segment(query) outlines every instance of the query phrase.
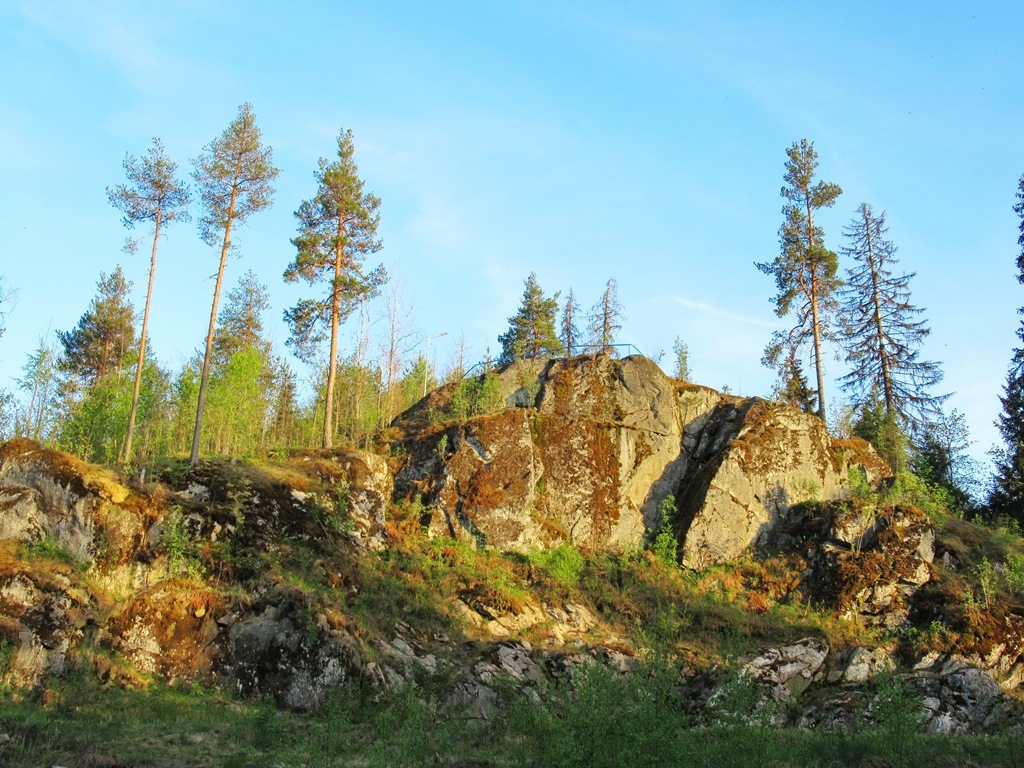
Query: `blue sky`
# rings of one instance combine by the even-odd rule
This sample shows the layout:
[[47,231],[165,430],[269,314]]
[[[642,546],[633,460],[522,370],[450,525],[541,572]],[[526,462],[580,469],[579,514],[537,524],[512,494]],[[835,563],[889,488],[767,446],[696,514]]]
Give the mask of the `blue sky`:
[[[815,141],[822,178],[842,185],[845,194],[820,220],[834,249],[861,200],[884,210],[916,303],[926,308],[932,332],[922,356],[944,361],[949,405],[966,413],[980,454],[998,439],[992,426],[1024,295],[1015,278],[1017,223],[1011,205],[1024,166],[1023,5],[1018,2],[490,2],[81,2],[0,0],[0,276],[19,293],[0,344],[0,387],[8,386],[42,333],[72,328],[94,294],[99,273],[123,264],[142,307],[148,257],[120,253],[126,233],[104,190],[122,181],[124,152],[140,155],[157,135],[184,172],[248,100],[280,169],[275,205],[240,230],[226,279],[228,289],[250,268],[271,288],[270,329],[283,352],[286,332],[279,316],[307,289],[283,284],[280,275],[293,255],[294,209],[313,193],[317,158],[331,153],[340,127],[354,130],[357,161],[368,188],[382,198],[380,261],[401,280],[423,336],[447,332],[430,347],[442,367],[463,332],[475,360],[503,333],[531,270],[549,293],[572,289],[589,308],[613,275],[627,316],[621,337],[651,356],[685,338],[697,382],[749,395],[769,393],[775,376],[758,362],[773,329],[784,325],[772,312],[773,282],[752,266],[777,254],[785,148],[802,137]],[[161,363],[175,369],[204,341],[217,256],[187,223],[170,228],[160,250],[150,338]],[[846,365],[830,357],[827,372],[839,377]]]

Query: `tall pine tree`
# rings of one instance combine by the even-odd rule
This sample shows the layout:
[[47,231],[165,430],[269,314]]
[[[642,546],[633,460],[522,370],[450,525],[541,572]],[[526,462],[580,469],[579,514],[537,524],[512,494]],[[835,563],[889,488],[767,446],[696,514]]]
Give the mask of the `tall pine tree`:
[[562,348],[555,330],[555,323],[557,311],[557,295],[546,298],[534,272],[525,280],[525,287],[521,304],[516,314],[509,319],[509,330],[497,339],[502,347],[502,362],[518,358],[558,354]]
[[331,162],[321,157],[317,174],[318,190],[314,197],[303,202],[295,213],[299,223],[299,235],[291,241],[297,250],[296,257],[283,274],[288,282],[302,280],[310,284],[326,284],[325,296],[317,299],[304,299],[284,314],[293,332],[288,344],[309,356],[322,338],[324,327],[328,330],[330,339],[326,401],[329,405],[326,412],[322,443],[324,447],[332,447],[334,435],[333,410],[335,381],[337,376],[339,326],[359,303],[375,295],[387,278],[383,266],[364,273],[363,263],[367,255],[379,251],[382,245],[376,235],[379,219],[380,199],[364,190],[354,159],[353,131],[342,130],[337,139],[337,160]]
[[203,211],[200,220],[200,232],[207,245],[215,246],[219,243],[221,248],[199,388],[190,459],[192,465],[198,463],[204,406],[209,380],[218,305],[228,255],[232,247],[232,230],[251,215],[272,205],[274,190],[272,184],[280,172],[272,163],[272,149],[261,144],[261,134],[250,104],[246,103],[239,108],[238,115],[221,135],[207,146],[199,157],[193,161],[194,167],[193,177],[196,183]]
[[[1004,514],[1024,523],[1024,320],[1016,333],[1023,346],[1014,349],[1001,402],[1002,410],[995,423],[1005,443],[995,454],[995,476],[989,502],[990,507],[995,514]],[[1024,284],[1024,175],[1020,177],[1014,210],[1020,218],[1018,244],[1021,250],[1017,257],[1018,281]],[[1017,311],[1024,315],[1024,306]]]
[[[189,220],[187,209],[191,196],[186,185],[176,177],[177,165],[168,158],[159,139],[155,138],[147,156],[138,159],[127,153],[123,164],[129,183],[106,189],[108,198],[112,205],[123,213],[123,224],[130,229],[141,223],[152,224],[152,247],[147,292],[136,367],[133,396],[126,437],[121,453],[121,459],[126,462],[131,458],[132,444],[141,388],[158,247],[162,228],[171,222]],[[129,250],[134,252],[136,243],[129,241]]]
[[787,201],[783,208],[784,221],[780,231],[780,253],[772,262],[756,263],[758,269],[776,279],[777,294],[774,300],[777,316],[784,317],[795,309],[797,321],[789,332],[776,332],[766,349],[764,363],[772,367],[784,365],[810,341],[813,347],[817,388],[817,414],[824,421],[826,411],[823,340],[830,336],[830,320],[836,306],[835,293],[839,283],[837,276],[838,260],[835,253],[825,247],[823,229],[814,222],[815,211],[834,205],[842,190],[834,183],[814,180],[819,158],[812,143],[804,139],[789,148],[781,194]]
[[841,291],[843,343],[852,370],[840,379],[842,387],[851,393],[854,407],[861,408],[875,389],[880,393],[886,414],[898,420],[902,428],[910,434],[916,433],[937,416],[943,397],[932,395],[928,390],[943,378],[939,363],[919,359],[919,347],[930,332],[923,320],[916,319],[924,310],[911,305],[908,284],[914,273],[893,275],[892,268],[897,262],[895,245],[886,238],[885,212],[876,215],[868,203],[861,203],[851,224],[843,230],[849,242],[841,251],[853,260],[854,266],[848,270],[848,279]]

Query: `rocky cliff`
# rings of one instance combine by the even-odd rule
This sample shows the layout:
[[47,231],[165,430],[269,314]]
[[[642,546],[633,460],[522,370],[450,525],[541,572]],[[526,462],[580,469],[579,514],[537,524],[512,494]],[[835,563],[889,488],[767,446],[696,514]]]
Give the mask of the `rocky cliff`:
[[[927,729],[956,732],[1020,726],[1017,690],[1024,677],[1024,603],[1011,568],[1024,553],[1020,539],[915,507],[900,488],[887,489],[886,468],[864,443],[832,440],[816,418],[756,399],[737,398],[668,379],[647,359],[602,357],[515,364],[475,383],[442,387],[397,421],[384,451],[301,451],[255,463],[213,460],[194,467],[172,461],[130,480],[21,439],[0,446],[0,683],[27,692],[76,667],[116,684],[143,686],[155,680],[216,685],[245,696],[270,696],[291,709],[312,709],[339,688],[396,688],[441,679],[451,698],[474,717],[491,718],[513,690],[536,696],[593,660],[629,672],[654,642],[677,664],[677,689],[700,722],[735,715],[727,703],[739,680],[750,694],[745,717],[768,717],[773,724],[842,729],[876,711],[879,675],[895,675],[923,704]],[[640,551],[666,498],[675,501],[682,569]],[[882,486],[849,486],[850,469]]]

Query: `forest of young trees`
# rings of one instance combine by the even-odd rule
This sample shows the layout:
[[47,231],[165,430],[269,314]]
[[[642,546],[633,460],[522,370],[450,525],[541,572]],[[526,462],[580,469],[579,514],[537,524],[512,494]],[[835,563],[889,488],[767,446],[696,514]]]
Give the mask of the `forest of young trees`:
[[[269,302],[265,279],[248,270],[222,301],[226,262],[240,224],[273,204],[277,170],[249,104],[194,160],[189,184],[156,138],[144,157],[125,156],[125,182],[106,189],[110,201],[129,230],[144,230],[125,249],[133,254],[143,242],[150,247],[149,277],[142,311],[131,302],[132,287],[120,268],[99,276],[94,297],[75,326],[40,338],[12,387],[0,392],[0,439],[25,435],[94,462],[132,464],[169,456],[248,456],[278,448],[364,444],[433,386],[476,372],[463,336],[448,367],[438,372],[422,349],[430,340],[413,327],[411,304],[383,266],[366,260],[384,247],[377,235],[380,202],[359,177],[352,131],[340,130],[333,159],[321,158],[309,196],[295,211],[297,229],[283,280],[307,285],[311,294],[284,312],[290,334],[285,346],[304,364],[301,375],[263,329]],[[838,248],[830,248],[818,214],[842,197],[840,185],[817,179],[818,155],[812,142],[802,140],[787,148],[778,256],[755,266],[775,280],[774,310],[790,327],[773,335],[763,359],[779,375],[773,397],[828,420],[834,432],[867,438],[897,470],[908,470],[947,490],[957,504],[1024,519],[1024,321],[1018,332],[1023,348],[1014,350],[998,425],[1006,445],[996,454],[996,477],[987,501],[977,486],[977,466],[966,453],[971,443],[962,413],[944,411],[941,364],[919,358],[929,328],[909,289],[914,274],[899,271],[896,245],[888,237],[884,212],[860,202]],[[163,368],[150,346],[149,320],[161,238],[176,237],[194,212],[201,236],[219,255],[207,335],[179,371]],[[521,302],[482,368],[516,358],[616,351],[624,317],[614,276],[588,312],[582,311],[574,290],[545,294],[535,273],[526,278]],[[847,367],[836,379],[846,398],[827,408],[827,348],[840,351]],[[689,347],[677,336],[668,368],[681,381],[692,377]],[[1014,209],[1020,218],[1019,280],[1024,284],[1024,176]],[[0,280],[0,334],[12,289]],[[343,349],[340,329],[347,324],[355,342]],[[806,363],[814,370],[813,385],[803,370]]]

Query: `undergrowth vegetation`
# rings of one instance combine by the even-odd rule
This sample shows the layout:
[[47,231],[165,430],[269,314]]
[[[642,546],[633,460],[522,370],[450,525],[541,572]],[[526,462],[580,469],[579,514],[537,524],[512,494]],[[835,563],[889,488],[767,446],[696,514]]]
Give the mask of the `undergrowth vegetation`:
[[[663,659],[651,658],[630,676],[598,664],[583,665],[566,681],[554,684],[542,701],[509,691],[503,713],[486,721],[470,718],[442,684],[419,692],[346,689],[313,713],[299,714],[278,710],[271,701],[239,701],[217,691],[195,687],[155,687],[143,692],[101,686],[93,676],[78,674],[65,681],[50,680],[35,702],[4,698],[0,704],[0,763],[11,768],[58,764],[75,768],[134,766],[182,766],[236,768],[252,765],[321,768],[396,766],[536,766],[564,768],[786,766],[790,768],[860,766],[1017,766],[1019,744],[1013,736],[938,736],[917,734],[913,710],[905,706],[898,687],[879,690],[877,706],[894,710],[883,728],[866,723],[861,729],[836,733],[773,729],[737,718],[733,724],[700,724],[674,690],[678,672]],[[742,708],[741,694],[727,703]]]

